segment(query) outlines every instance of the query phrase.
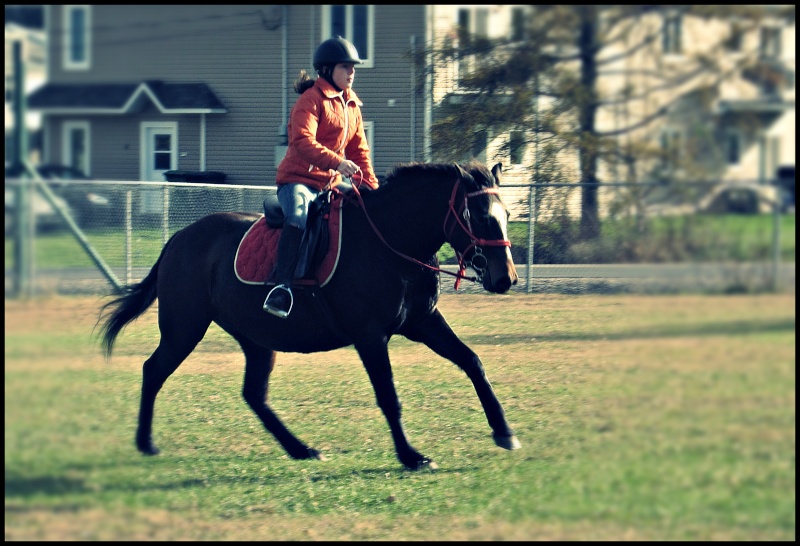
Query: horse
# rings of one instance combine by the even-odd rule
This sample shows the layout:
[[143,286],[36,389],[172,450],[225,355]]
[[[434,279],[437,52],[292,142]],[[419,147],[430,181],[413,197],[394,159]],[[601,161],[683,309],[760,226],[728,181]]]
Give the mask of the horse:
[[[353,346],[362,361],[391,434],[398,460],[409,470],[438,468],[435,462],[412,447],[401,421],[401,405],[395,388],[387,344],[394,334],[425,345],[463,370],[474,386],[497,446],[511,451],[521,446],[487,377],[481,359],[456,335],[437,307],[440,291],[440,272],[436,254],[446,241],[455,251],[460,265],[456,284],[464,277],[479,283],[490,293],[504,294],[519,280],[511,256],[507,228],[508,212],[498,192],[503,167],[472,162],[462,165],[455,163],[414,163],[397,165],[375,190],[359,192],[358,187],[343,194],[340,259],[334,274],[324,286],[294,289],[294,307],[287,318],[278,318],[261,310],[269,286],[246,284],[237,279],[232,263],[240,240],[261,214],[238,212],[212,213],[177,231],[167,242],[151,270],[140,282],[129,285],[102,307],[98,322],[106,359],[111,357],[116,336],[158,299],[159,344],[143,365],[140,405],[134,444],[146,456],[160,453],[151,438],[155,399],[163,384],[196,347],[213,321],[238,342],[246,358],[242,395],[247,404],[290,457],[297,460],[310,459],[327,460],[323,453],[303,443],[287,428],[267,403],[269,378],[278,352],[315,353]],[[463,275],[467,266],[476,274],[475,278]]]

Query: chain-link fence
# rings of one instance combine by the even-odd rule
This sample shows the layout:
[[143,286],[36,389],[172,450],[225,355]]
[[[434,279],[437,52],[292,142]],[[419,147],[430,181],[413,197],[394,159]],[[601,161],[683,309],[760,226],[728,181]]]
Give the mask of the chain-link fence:
[[[514,290],[525,292],[720,292],[794,289],[795,232],[794,198],[775,184],[672,183],[664,184],[600,184],[595,197],[598,216],[595,235],[587,237],[581,221],[586,193],[582,185],[506,185],[500,191],[511,218],[509,233],[520,279]],[[188,183],[69,181],[30,181],[6,179],[5,249],[6,295],[109,293],[116,287],[140,280],[155,262],[164,243],[177,231],[212,211],[240,211],[261,213],[263,200],[275,187]],[[439,256],[445,267],[455,268],[452,250],[446,244]],[[461,283],[461,291],[480,291],[480,286]],[[442,278],[442,291],[452,290],[448,275]]]

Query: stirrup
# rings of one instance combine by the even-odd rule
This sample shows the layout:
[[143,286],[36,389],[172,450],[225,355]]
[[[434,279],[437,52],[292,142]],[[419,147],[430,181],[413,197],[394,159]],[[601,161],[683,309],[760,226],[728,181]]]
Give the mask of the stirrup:
[[[293,306],[293,295],[291,289],[283,284],[279,284],[270,290],[262,306],[262,309],[267,312],[280,318],[284,318],[288,316]],[[273,293],[278,289],[286,291],[289,296],[289,307],[287,311],[270,306],[268,302]]]

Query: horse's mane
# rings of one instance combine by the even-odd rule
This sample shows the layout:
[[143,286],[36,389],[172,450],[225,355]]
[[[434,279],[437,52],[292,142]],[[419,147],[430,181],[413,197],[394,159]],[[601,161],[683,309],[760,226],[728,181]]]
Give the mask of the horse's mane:
[[[456,177],[461,176],[458,165],[454,163],[425,163],[416,162],[397,165],[391,170],[382,183],[380,187],[400,184],[412,180],[423,180],[427,181],[444,177]],[[491,182],[493,178],[488,168],[480,162],[472,161],[460,166],[475,178],[479,185],[484,186]]]

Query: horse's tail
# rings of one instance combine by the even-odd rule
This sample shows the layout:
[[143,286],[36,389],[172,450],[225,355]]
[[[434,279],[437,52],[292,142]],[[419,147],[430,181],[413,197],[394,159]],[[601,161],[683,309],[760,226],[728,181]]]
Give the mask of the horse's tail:
[[169,244],[168,240],[157,260],[146,277],[139,282],[123,287],[124,294],[101,306],[101,316],[98,322],[103,321],[100,331],[104,353],[107,360],[111,355],[115,339],[124,327],[144,313],[153,303],[157,296],[157,286],[158,270],[166,249]]

